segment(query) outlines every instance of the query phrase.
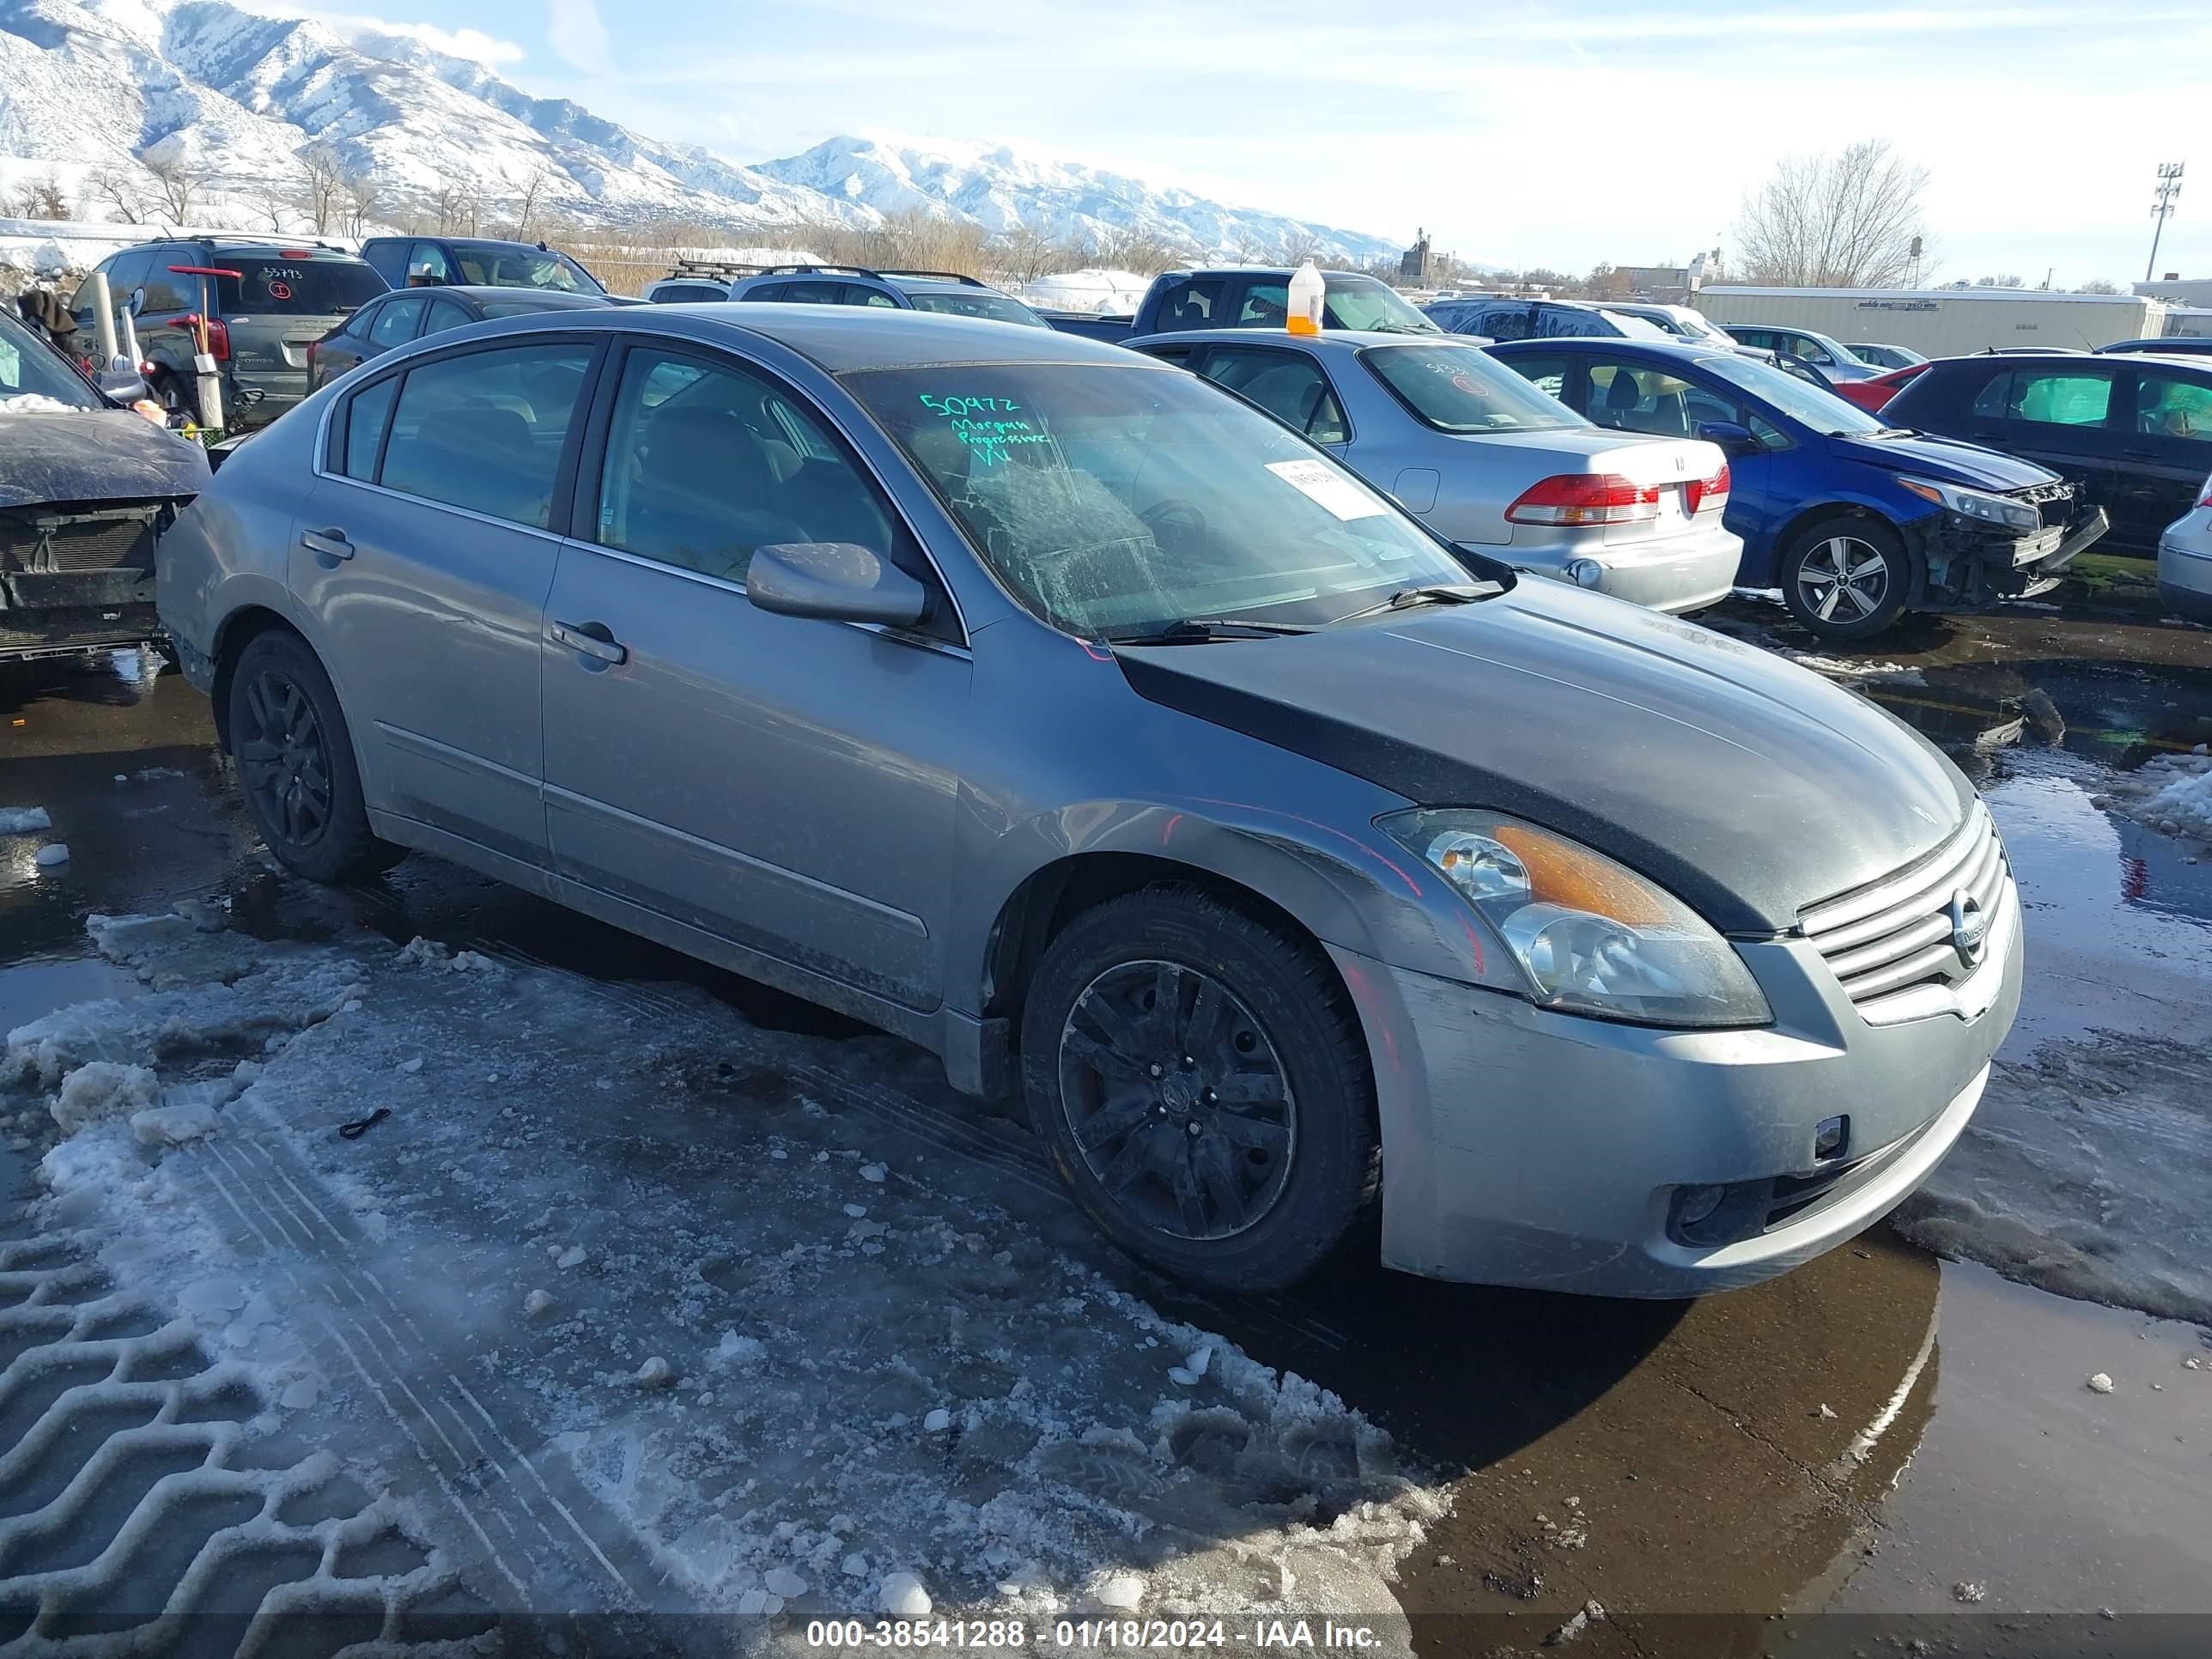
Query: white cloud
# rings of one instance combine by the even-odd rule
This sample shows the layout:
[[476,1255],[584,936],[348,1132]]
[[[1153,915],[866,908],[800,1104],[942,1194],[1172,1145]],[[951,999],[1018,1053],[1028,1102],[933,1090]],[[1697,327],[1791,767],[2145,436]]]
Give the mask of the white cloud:
[[549,44],[560,57],[578,69],[592,74],[605,74],[611,70],[609,34],[593,0],[550,0]]
[[236,0],[242,9],[265,16],[286,19],[307,18],[332,28],[358,46],[371,44],[363,38],[380,36],[411,41],[440,53],[494,66],[518,62],[527,55],[524,46],[468,27],[451,31],[429,23],[395,21],[356,12],[325,11],[290,0]]

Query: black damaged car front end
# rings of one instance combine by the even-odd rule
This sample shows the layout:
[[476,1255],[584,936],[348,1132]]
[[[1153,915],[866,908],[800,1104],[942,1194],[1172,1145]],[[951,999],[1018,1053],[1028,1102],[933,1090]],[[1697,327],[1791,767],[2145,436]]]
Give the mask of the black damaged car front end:
[[2001,493],[1971,490],[1932,481],[1899,481],[1939,509],[1906,527],[1918,535],[1918,586],[1911,608],[1934,611],[1972,611],[2005,600],[2033,598],[2056,587],[2066,566],[2105,534],[2109,526],[2104,508],[2082,501],[2075,484],[2055,479]]

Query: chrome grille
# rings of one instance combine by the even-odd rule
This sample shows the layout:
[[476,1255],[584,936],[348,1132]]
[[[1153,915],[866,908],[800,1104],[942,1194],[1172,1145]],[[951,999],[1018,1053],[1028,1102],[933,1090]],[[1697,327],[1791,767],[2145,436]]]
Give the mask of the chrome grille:
[[1853,1002],[1863,1006],[1915,986],[1955,983],[1972,971],[1954,947],[1948,908],[1954,895],[1966,894],[1993,923],[2010,877],[2004,849],[1986,808],[1977,801],[1966,824],[1936,853],[1904,871],[1850,894],[1808,907],[1800,914],[1802,928]]

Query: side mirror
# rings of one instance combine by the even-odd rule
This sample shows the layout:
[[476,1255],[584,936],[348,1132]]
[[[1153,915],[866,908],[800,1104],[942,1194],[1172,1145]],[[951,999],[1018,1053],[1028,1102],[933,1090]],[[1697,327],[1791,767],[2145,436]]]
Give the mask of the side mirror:
[[872,550],[851,543],[770,544],[756,549],[744,577],[748,598],[756,607],[779,615],[906,628],[920,623],[927,609],[928,597],[921,584]]
[[148,398],[152,394],[137,368],[118,358],[115,362],[100,370],[96,376],[96,384],[102,393],[117,402],[127,405]]
[[1741,453],[1756,450],[1759,447],[1758,441],[1748,428],[1738,423],[1727,422],[1707,422],[1698,424],[1695,434],[1698,438],[1716,444],[1729,453]]
[[146,300],[145,291],[143,286],[133,289],[125,302],[125,308],[134,319],[143,313]]

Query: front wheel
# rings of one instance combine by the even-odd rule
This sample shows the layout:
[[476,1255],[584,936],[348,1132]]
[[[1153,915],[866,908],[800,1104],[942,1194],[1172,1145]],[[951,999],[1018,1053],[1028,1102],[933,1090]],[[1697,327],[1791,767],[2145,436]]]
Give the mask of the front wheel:
[[1781,562],[1780,580],[1785,605],[1801,623],[1823,641],[1843,642],[1862,641],[1887,630],[1903,611],[1909,595],[1911,564],[1902,540],[1889,526],[1869,517],[1841,516],[1811,525],[1794,539]]
[[275,629],[257,635],[246,644],[230,677],[228,731],[249,810],[271,853],[289,869],[315,881],[334,884],[374,874],[398,861],[405,850],[378,839],[370,829],[350,739],[333,686],[312,649],[295,634]]
[[1329,1254],[1376,1188],[1376,1141],[1368,1054],[1328,962],[1316,951],[1194,889],[1164,886],[1109,901],[1078,917],[1049,946],[1023,1012],[1024,1082],[1035,1123],[1078,1203],[1109,1238],[1172,1276],[1210,1288],[1248,1293],[1279,1288],[1302,1278]]

